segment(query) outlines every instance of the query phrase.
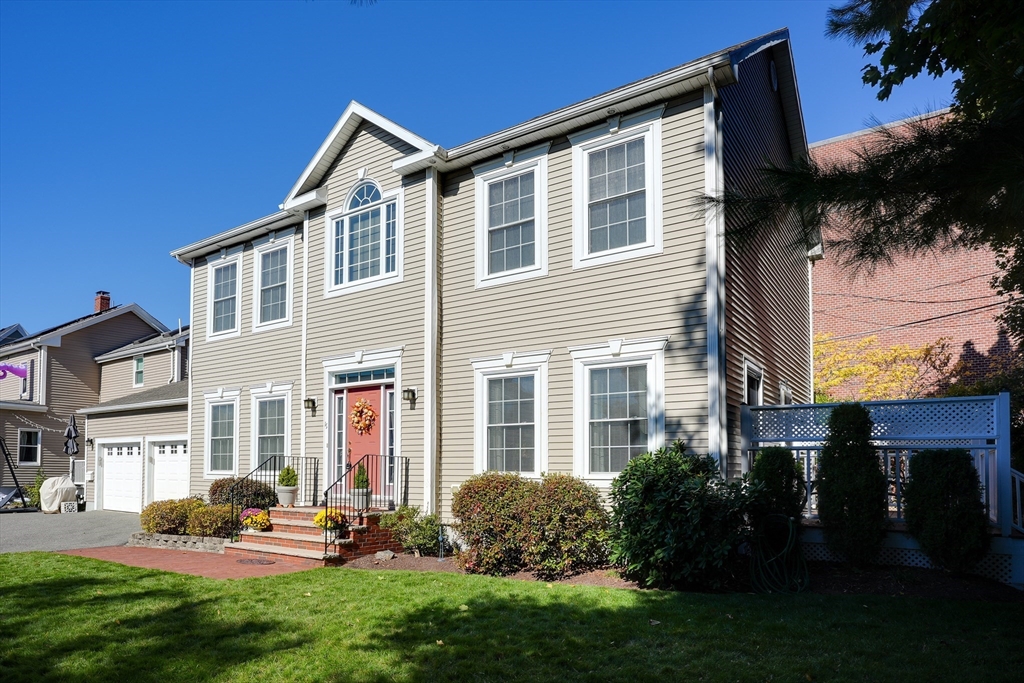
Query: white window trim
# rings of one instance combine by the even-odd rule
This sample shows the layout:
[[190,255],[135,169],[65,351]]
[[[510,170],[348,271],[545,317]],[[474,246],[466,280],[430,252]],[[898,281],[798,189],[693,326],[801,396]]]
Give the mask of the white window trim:
[[[42,463],[42,429],[19,428],[18,432],[17,451],[15,455],[15,463],[17,466],[40,467]],[[35,432],[38,436],[38,443],[36,447],[36,451],[37,457],[35,462],[23,462],[20,460],[21,434],[24,432]]]
[[751,371],[760,377],[760,384],[758,390],[759,397],[757,405],[764,405],[764,398],[765,376],[763,366],[745,357],[743,360],[743,383],[741,399],[741,403],[746,404],[748,394],[747,387],[747,380]]
[[[253,333],[288,327],[292,326],[294,267],[294,229],[284,232],[273,233],[262,240],[254,242],[253,257],[254,277],[253,302],[253,322],[252,329]],[[260,322],[262,285],[262,273],[261,260],[264,253],[277,250],[282,248],[287,248],[286,263],[287,272],[286,281],[286,314],[284,318],[266,322]]]
[[32,362],[26,360],[25,364],[26,368],[26,376],[21,379],[19,394],[20,399],[25,400],[31,400],[33,383],[33,371],[34,367]]
[[588,372],[591,368],[614,367],[646,363],[648,371],[648,449],[652,451],[665,446],[665,381],[664,358],[669,336],[629,340],[615,339],[602,343],[568,348],[573,360],[574,384],[574,475],[608,486],[619,473],[590,473],[589,468],[590,432],[589,428],[590,410]]
[[[241,420],[240,411],[240,389],[220,389],[204,393],[205,404],[204,446],[205,450],[203,467],[204,471],[204,479],[215,479],[227,476],[237,476],[239,468],[239,425]],[[213,405],[234,404],[233,466],[233,470],[212,470],[210,466],[211,446],[211,415]]]
[[[143,387],[145,379],[145,372],[144,355],[137,355],[132,358],[132,372],[133,388]],[[139,360],[142,360],[142,366],[143,382],[136,382],[136,377],[138,373],[138,368],[137,364]]]
[[[353,210],[347,209],[352,192],[366,181],[375,182],[367,178],[362,178],[355,183],[346,196],[344,204],[333,212],[328,212],[325,217],[324,282],[324,297],[330,297],[353,293],[402,282],[404,278],[404,190],[400,188],[386,191],[376,182],[377,186],[381,191],[382,199],[373,205]],[[334,261],[335,221],[378,207],[382,209],[381,238],[381,248],[383,253],[385,238],[385,206],[392,200],[396,200],[396,271],[371,278],[366,278],[352,283],[334,284]],[[343,263],[343,273],[348,267],[347,257]]]
[[[243,247],[239,246],[229,250],[222,250],[219,256],[210,258],[207,265],[206,300],[206,317],[207,321],[206,330],[206,341],[211,341],[239,336],[241,329],[241,295],[243,279],[242,254]],[[218,332],[213,332],[214,302],[214,274],[216,269],[231,264],[233,261],[236,265],[235,322],[234,328]]]
[[[395,455],[402,456],[402,407],[405,402],[401,400],[402,378],[402,357],[405,345],[373,350],[361,350],[321,359],[324,373],[322,402],[317,410],[324,410],[324,427],[326,435],[323,441],[324,472],[333,480],[338,474],[333,470],[336,437],[333,421],[337,417],[334,413],[333,396],[336,390],[353,387],[392,383],[396,390],[394,423]],[[380,369],[394,366],[394,378],[390,380],[377,380],[339,385],[333,383],[333,374],[345,372]]]
[[[524,150],[506,153],[501,160],[473,167],[475,175],[475,252],[476,258],[475,285],[477,289],[546,276],[548,272],[547,237],[548,207],[547,154],[550,147],[550,142]],[[531,171],[535,173],[534,198],[535,265],[489,275],[489,242],[487,188],[489,184]]]
[[[571,135],[573,166],[572,179],[573,187],[573,270],[663,253],[662,138],[661,117],[664,111],[664,104],[626,117],[613,116],[603,125]],[[592,254],[588,254],[588,208],[589,188],[587,162],[587,153],[640,137],[645,140],[645,176],[647,228],[647,242]]]
[[251,425],[250,446],[250,469],[254,469],[259,461],[258,445],[259,433],[259,420],[258,405],[261,401],[279,399],[284,399],[284,456],[288,458],[291,454],[291,399],[293,383],[289,382],[280,383],[268,382],[264,384],[249,387],[250,399],[250,421]]
[[522,476],[538,479],[548,468],[548,364],[552,350],[529,352],[506,352],[499,356],[472,359],[475,377],[474,473],[478,474],[487,471],[487,454],[488,403],[487,380],[532,374],[535,380],[534,418],[535,430],[534,459],[535,467],[534,471],[521,471]]
[[[781,381],[779,385],[779,405],[793,405],[793,397],[792,390],[786,381]],[[763,385],[763,378],[762,380],[762,387]]]

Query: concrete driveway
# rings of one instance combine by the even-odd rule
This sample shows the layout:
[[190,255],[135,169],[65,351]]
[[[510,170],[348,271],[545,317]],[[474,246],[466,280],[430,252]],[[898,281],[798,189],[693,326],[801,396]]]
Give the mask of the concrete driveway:
[[132,533],[140,531],[139,514],[107,511],[92,511],[72,514],[10,513],[0,514],[0,553],[28,551],[53,551],[106,546],[125,545]]

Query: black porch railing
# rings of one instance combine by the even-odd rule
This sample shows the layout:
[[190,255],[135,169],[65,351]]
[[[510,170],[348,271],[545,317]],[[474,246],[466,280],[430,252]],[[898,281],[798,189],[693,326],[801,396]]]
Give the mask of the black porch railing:
[[[315,506],[322,483],[321,474],[321,459],[313,457],[281,456],[272,456],[264,461],[256,468],[233,484],[229,490],[232,509],[233,529],[237,535],[241,527],[239,516],[246,506],[268,508],[276,503],[276,489],[280,472],[286,467],[292,467],[298,475],[298,489],[293,503],[297,506]],[[254,490],[269,487],[274,496],[253,496]]]
[[[369,454],[343,466],[337,479],[325,489],[323,503],[329,519],[336,514],[338,520],[361,515],[370,510],[392,510],[408,502],[409,475],[408,470],[409,459],[405,457]],[[326,524],[324,536],[325,555],[329,553],[330,547],[347,525],[343,523]]]

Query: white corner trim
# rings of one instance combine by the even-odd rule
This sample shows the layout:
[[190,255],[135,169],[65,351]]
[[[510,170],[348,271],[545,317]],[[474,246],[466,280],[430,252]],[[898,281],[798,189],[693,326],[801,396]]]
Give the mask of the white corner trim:
[[[207,270],[206,283],[206,338],[207,342],[240,336],[241,327],[243,274],[244,266],[242,256],[243,249],[241,245],[232,249],[222,249],[219,254],[207,258],[206,266]],[[236,265],[235,302],[235,324],[233,328],[218,332],[213,332],[214,307],[214,279],[216,270],[232,264]]]
[[307,331],[309,252],[309,211],[306,210],[303,217],[302,244],[303,258],[301,330],[300,371],[301,394],[300,399],[300,457],[306,457],[306,411],[304,402],[307,397]]
[[[727,406],[727,382],[725,352],[725,270],[724,215],[721,207],[705,210],[706,238],[705,244],[706,258],[708,392],[708,435],[709,453],[718,461],[724,476],[726,472],[728,453]],[[724,188],[724,176],[721,117],[716,101],[716,90],[713,84],[704,87],[704,168],[706,196],[719,197]]]
[[472,360],[475,378],[474,423],[474,473],[478,474],[487,471],[488,443],[487,435],[488,425],[488,393],[487,382],[492,379],[528,375],[532,375],[535,381],[534,414],[534,470],[519,472],[524,476],[538,478],[548,469],[548,367],[551,350],[524,353],[506,352],[500,355]]
[[[191,339],[191,327],[190,329],[190,342],[187,347],[187,413],[186,424],[187,438],[190,450],[190,459],[189,476],[191,481],[193,474],[192,446],[193,442],[193,411],[194,407],[193,398],[193,350],[195,346]],[[189,322],[194,325],[195,317],[195,263],[193,259],[189,264],[190,276]]]
[[[424,414],[424,478],[423,507],[426,514],[434,513],[438,507],[436,497],[436,466],[438,439],[437,434],[438,405],[437,398],[438,313],[439,307],[438,302],[437,231],[437,170],[429,167],[426,171],[426,253],[424,299],[424,393],[422,398]],[[396,408],[400,402],[400,392],[396,398]]]
[[[293,317],[294,293],[294,259],[295,229],[271,234],[259,240],[253,242],[253,253],[252,332],[254,333],[288,327],[292,325]],[[287,249],[286,256],[286,283],[285,305],[286,313],[284,318],[265,322],[260,321],[261,312],[262,282],[262,257],[265,253],[283,249]]]
[[[663,253],[662,115],[665,105],[660,105],[635,117],[616,119],[615,124],[610,123],[581,132],[571,137],[572,146],[573,270]],[[591,253],[589,251],[589,179],[587,157],[589,153],[635,139],[643,139],[645,144],[646,240],[642,243]]]
[[[493,161],[473,168],[476,175],[474,183],[475,205],[475,287],[481,288],[546,276],[548,272],[548,192],[547,153],[551,143],[547,143],[519,152],[507,152],[508,160]],[[534,264],[516,269],[489,274],[489,265],[488,186],[492,183],[531,172],[534,173],[534,221],[535,255]]]

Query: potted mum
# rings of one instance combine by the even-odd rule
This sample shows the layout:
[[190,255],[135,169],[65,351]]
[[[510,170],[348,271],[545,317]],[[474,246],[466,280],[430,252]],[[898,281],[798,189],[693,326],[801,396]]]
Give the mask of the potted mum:
[[318,527],[325,530],[339,530],[344,526],[345,518],[342,512],[336,508],[326,508],[318,512],[314,518],[313,523]]
[[370,508],[370,501],[371,489],[368,474],[365,466],[362,462],[358,464],[353,481],[353,487],[351,491],[351,504],[354,509],[359,510],[364,510]]
[[278,478],[278,484],[276,491],[279,501],[280,507],[293,507],[298,489],[298,475],[292,466],[286,466],[280,472]]
[[259,531],[265,531],[269,529],[271,524],[268,512],[259,508],[248,508],[243,510],[240,516],[241,523],[247,528]]

